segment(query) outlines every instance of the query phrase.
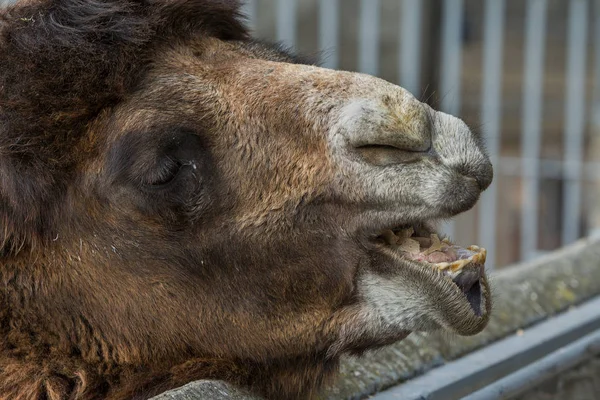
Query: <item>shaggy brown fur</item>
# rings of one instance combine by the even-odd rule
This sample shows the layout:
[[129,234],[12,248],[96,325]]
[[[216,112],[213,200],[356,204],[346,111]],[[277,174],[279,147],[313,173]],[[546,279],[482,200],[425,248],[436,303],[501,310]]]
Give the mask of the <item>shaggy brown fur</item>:
[[[237,4],[231,1],[207,0],[171,2],[117,1],[72,1],[34,2],[6,10],[0,17],[1,51],[0,68],[1,108],[0,143],[5,169],[2,184],[4,207],[19,216],[18,220],[27,222],[27,226],[14,226],[12,220],[3,215],[5,233],[2,238],[8,251],[19,249],[28,240],[36,240],[50,233],[48,217],[55,214],[52,205],[58,204],[57,198],[64,189],[65,176],[75,166],[78,153],[64,150],[75,148],[81,140],[81,133],[101,109],[117,104],[133,88],[152,61],[151,48],[156,42],[197,35],[209,35],[225,40],[244,40],[248,34],[237,18]],[[18,186],[9,177],[16,173],[23,178]]]
[[[118,399],[145,398],[199,378],[224,379],[272,398],[310,398],[335,371],[341,354],[381,346],[405,337],[409,330],[441,326],[469,335],[485,327],[487,312],[476,317],[452,281],[416,267],[381,252],[372,239],[385,228],[450,216],[470,208],[491,180],[491,168],[476,139],[457,122],[440,118],[397,88],[372,78],[308,66],[279,48],[252,41],[240,20],[236,0],[29,0],[0,12],[0,399]],[[377,120],[373,132],[402,131],[402,157],[412,157],[397,176],[410,191],[398,195],[389,188],[385,200],[373,198],[372,178],[361,183],[336,150],[335,134],[359,125],[346,110],[352,101],[382,92],[382,109],[394,118]],[[399,291],[431,302],[447,292],[450,306],[433,306],[407,302],[399,322],[388,318],[374,280],[376,275],[394,281]],[[442,131],[445,123],[455,124],[448,135],[435,134],[436,146],[431,145],[432,128]]]

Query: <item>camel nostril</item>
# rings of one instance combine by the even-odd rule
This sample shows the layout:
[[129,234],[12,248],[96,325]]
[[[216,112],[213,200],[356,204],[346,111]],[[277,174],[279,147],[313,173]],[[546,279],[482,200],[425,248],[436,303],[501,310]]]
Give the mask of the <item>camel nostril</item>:
[[387,132],[371,132],[349,141],[350,143],[356,149],[366,148],[381,149],[392,149],[400,151],[419,153],[425,153],[430,151],[432,147],[432,141],[426,137],[421,137],[408,134],[404,134],[396,132],[391,133]]
[[421,159],[428,152],[414,151],[410,151],[390,145],[370,144],[355,147],[356,152],[360,155],[362,159],[368,163],[378,166],[382,166],[415,162]]
[[493,170],[491,164],[487,163],[482,165],[469,166],[464,164],[459,165],[455,167],[458,173],[467,178],[476,182],[480,189],[481,192],[488,188],[492,181],[493,177]]
[[487,189],[491,184],[493,180],[493,174],[494,176],[492,164],[488,162],[482,169],[482,172],[478,180],[479,185],[482,191]]
[[339,119],[340,138],[344,138],[343,144],[351,157],[358,155],[363,161],[378,166],[382,166],[417,161],[432,148],[432,134],[431,119],[427,110],[423,104],[411,98],[404,99],[406,94],[394,92],[382,101],[378,99],[362,98],[349,101],[340,112]]
[[474,172],[467,176],[471,177],[475,179],[481,191],[486,190],[490,185],[493,179],[493,169],[490,163],[486,163],[478,166]]

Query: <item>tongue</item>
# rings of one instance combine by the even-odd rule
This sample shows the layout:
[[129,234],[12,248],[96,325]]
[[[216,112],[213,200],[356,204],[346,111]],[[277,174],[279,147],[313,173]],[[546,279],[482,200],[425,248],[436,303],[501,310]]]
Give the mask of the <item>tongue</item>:
[[467,259],[476,254],[475,252],[455,245],[452,245],[442,242],[442,246],[439,250],[429,251],[431,248],[420,248],[418,253],[408,253],[407,256],[418,261],[424,261],[435,264],[437,263],[446,262],[451,263],[457,260]]
[[424,251],[414,254],[407,254],[409,257],[419,261],[425,261],[431,263],[450,262],[456,261],[458,258],[456,252],[453,248],[445,248],[429,253]]
[[412,236],[412,229],[405,232],[401,231],[396,234],[392,233],[393,237],[387,238],[390,244],[398,246],[398,250],[402,251],[406,257],[418,261],[426,262],[434,264],[441,263],[451,263],[458,260],[467,259],[476,254],[477,252],[454,245],[445,239],[441,241],[436,234],[431,234],[429,238],[416,236]]

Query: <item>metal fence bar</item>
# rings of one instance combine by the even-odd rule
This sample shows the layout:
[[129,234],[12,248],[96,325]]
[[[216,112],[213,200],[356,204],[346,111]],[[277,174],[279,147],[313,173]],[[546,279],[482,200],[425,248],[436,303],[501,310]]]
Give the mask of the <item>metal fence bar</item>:
[[497,400],[512,399],[538,387],[542,384],[571,370],[594,357],[600,353],[600,329],[557,350],[552,353],[497,381],[488,386],[466,396],[461,400]]
[[539,177],[539,161],[541,137],[541,121],[545,39],[547,0],[528,0],[526,8],[526,22],[525,55],[523,94],[523,108],[522,133],[523,137],[522,152],[522,166],[523,180],[521,218],[521,259],[528,259],[536,254],[538,239],[538,199]]
[[[484,30],[483,73],[482,92],[481,121],[490,159],[493,164],[497,169],[500,149],[501,96],[502,89],[503,43],[505,10],[505,0],[485,0]],[[488,264],[493,269],[495,262],[497,219],[497,178],[492,184],[482,196],[479,211],[479,242],[488,249]]]
[[[594,78],[592,102],[590,111],[591,127],[591,137],[590,143],[592,147],[592,151],[596,150],[600,152],[600,0],[594,0],[593,5],[593,39],[594,53],[593,76]],[[588,235],[594,237],[600,237],[600,204],[593,200],[590,205],[589,230]],[[600,179],[591,188],[590,198],[595,199],[600,198]]]
[[[592,126],[600,128],[600,0],[594,0],[593,7],[593,24],[594,66],[593,77],[594,75],[593,95],[590,115]],[[593,134],[600,134],[600,129],[594,132]]]
[[[593,5],[593,24],[594,66],[593,76],[594,76],[593,94],[590,117],[592,125],[595,127],[600,127],[600,0],[594,0]],[[594,132],[594,134],[598,134],[598,132]]]
[[572,244],[579,236],[581,215],[581,195],[582,187],[580,177],[582,166],[583,138],[585,126],[585,88],[584,84],[586,68],[588,0],[571,0],[569,9],[567,71],[566,83],[565,116],[564,136],[565,152],[564,156],[566,177],[563,188],[564,206],[562,216],[562,245]]
[[423,2],[420,0],[402,0],[400,28],[400,39],[401,47],[399,53],[399,69],[400,85],[409,91],[418,98],[421,96],[420,73],[421,65],[420,61],[421,53],[421,38],[422,10]]
[[442,36],[441,41],[442,43],[440,88],[441,102],[440,106],[442,111],[450,114],[457,115],[460,113],[461,105],[461,86],[462,42],[463,6],[463,0],[443,0],[443,7]]
[[257,6],[257,0],[245,0],[242,7],[242,13],[246,16],[247,20],[247,25],[253,32],[256,28]]
[[325,67],[334,69],[338,67],[339,61],[338,51],[339,39],[339,0],[320,0],[319,21],[319,48],[323,55],[322,65]]
[[380,0],[361,0],[360,5],[359,36],[359,68],[360,72],[367,73],[373,75],[377,75],[379,70],[379,36],[380,14]]
[[286,46],[294,49],[296,42],[297,20],[297,0],[278,0],[277,7],[277,13],[276,30],[277,40],[281,42]]
[[[538,173],[540,178],[549,179],[561,180],[565,178],[564,163],[560,160],[539,158],[539,169]],[[521,158],[506,156],[500,156],[495,169],[495,174],[499,175],[515,177],[522,177],[523,159]],[[580,179],[591,183],[595,182],[600,184],[600,162],[586,162],[583,166],[581,173]]]
[[[442,36],[441,41],[442,43],[440,88],[441,102],[440,107],[443,112],[454,115],[459,115],[461,107],[461,78],[462,50],[461,46],[463,17],[463,0],[443,0],[443,7]],[[455,225],[453,220],[443,224],[441,231],[451,237],[454,235]]]

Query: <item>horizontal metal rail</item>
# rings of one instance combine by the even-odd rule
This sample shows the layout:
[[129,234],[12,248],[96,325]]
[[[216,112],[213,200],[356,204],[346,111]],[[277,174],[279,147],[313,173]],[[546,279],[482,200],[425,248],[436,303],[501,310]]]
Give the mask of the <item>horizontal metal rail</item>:
[[[509,337],[443,366],[432,370],[421,376],[372,397],[376,400],[445,400],[460,399],[489,386],[489,391],[499,390],[500,385],[509,386],[514,392],[518,392],[518,382],[523,382],[515,376],[522,370],[539,380],[551,378],[555,370],[546,367],[558,357],[563,357],[560,362],[567,364],[582,361],[573,359],[580,353],[581,346],[596,346],[595,341],[598,337],[600,329],[600,298],[596,298],[576,308],[549,319],[522,332],[522,334]],[[550,360],[545,357],[568,345],[574,347],[567,351],[557,352]],[[577,342],[590,333],[594,333],[584,342]],[[524,390],[529,388],[524,381]],[[590,356],[596,354],[590,350]]]
[[[562,180],[567,174],[564,161],[553,159],[542,158],[538,160],[540,165],[539,172],[539,178]],[[499,161],[495,166],[495,172],[508,176],[521,177],[522,169],[526,167],[522,162],[522,158],[505,156],[499,157]],[[596,182],[600,182],[600,162],[588,162],[582,169],[580,179],[583,181]]]
[[488,400],[513,398],[537,387],[550,379],[579,365],[600,353],[600,329],[566,346],[518,371],[503,378],[486,387],[463,398],[463,400]]

